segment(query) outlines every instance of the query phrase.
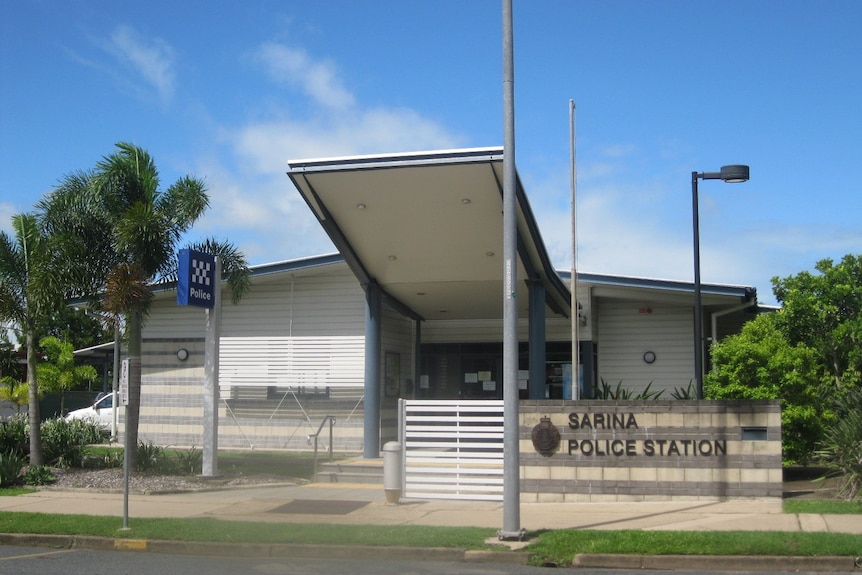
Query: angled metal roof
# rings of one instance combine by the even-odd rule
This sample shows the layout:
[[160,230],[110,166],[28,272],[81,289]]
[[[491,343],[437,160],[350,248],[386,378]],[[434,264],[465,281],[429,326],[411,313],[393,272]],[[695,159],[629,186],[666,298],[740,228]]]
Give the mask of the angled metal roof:
[[[650,298],[664,300],[676,300],[693,297],[694,289],[693,282],[652,278],[585,273],[578,273],[578,284],[591,284],[593,294],[598,297],[605,297],[623,299],[643,299],[648,293]],[[726,305],[730,302],[738,303],[752,301],[756,302],[757,296],[755,287],[726,284],[703,283],[701,287],[704,304],[722,304]],[[571,271],[560,271],[560,276],[568,282],[571,278]]]
[[[488,148],[289,161],[288,175],[363,286],[378,283],[390,303],[416,319],[501,319],[503,314],[503,149]],[[526,280],[541,281],[545,287],[550,310],[567,317],[570,310],[570,292],[552,267],[520,180],[517,187],[519,315],[526,317],[528,302]]]

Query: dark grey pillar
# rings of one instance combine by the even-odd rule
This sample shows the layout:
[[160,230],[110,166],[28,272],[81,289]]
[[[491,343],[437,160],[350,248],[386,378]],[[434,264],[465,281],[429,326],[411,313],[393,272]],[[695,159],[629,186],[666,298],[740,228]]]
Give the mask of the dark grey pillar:
[[546,361],[545,303],[546,291],[543,284],[539,281],[528,281],[529,297],[529,382],[528,387],[529,399],[545,399]]
[[380,458],[380,423],[381,379],[380,375],[382,304],[380,288],[376,283],[366,285],[365,355],[365,385],[364,414],[364,458]]
[[420,382],[422,360],[421,351],[421,321],[416,319],[415,324],[414,360],[414,376],[412,389],[408,395],[408,399],[416,399],[418,395],[418,391]]

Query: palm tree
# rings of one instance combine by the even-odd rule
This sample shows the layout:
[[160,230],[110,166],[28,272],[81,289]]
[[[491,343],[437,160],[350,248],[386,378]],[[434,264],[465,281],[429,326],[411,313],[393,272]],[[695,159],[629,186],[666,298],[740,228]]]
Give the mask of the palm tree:
[[[126,431],[129,445],[137,446],[140,405],[142,327],[153,297],[153,284],[176,276],[178,243],[208,207],[209,201],[203,181],[188,176],[182,177],[164,191],[160,191],[158,171],[151,156],[142,148],[126,143],[117,143],[115,152],[99,161],[92,172],[71,174],[57,189],[39,204],[47,229],[63,238],[69,255],[63,260],[72,264],[65,276],[88,295],[98,294],[97,300],[103,310],[126,319],[127,355],[131,365],[129,381],[129,404],[126,410]],[[249,274],[245,258],[230,244],[209,239],[210,253],[223,256],[223,267],[234,302],[239,301],[249,283]],[[134,449],[130,455],[134,464]]]
[[14,238],[0,231],[0,320],[13,322],[24,337],[26,346],[30,439],[30,465],[37,466],[42,465],[42,455],[39,401],[39,392],[36,376],[36,322],[38,318],[48,315],[63,301],[64,290],[50,264],[56,260],[53,256],[50,239],[39,228],[36,217],[31,214],[19,214],[12,217]]

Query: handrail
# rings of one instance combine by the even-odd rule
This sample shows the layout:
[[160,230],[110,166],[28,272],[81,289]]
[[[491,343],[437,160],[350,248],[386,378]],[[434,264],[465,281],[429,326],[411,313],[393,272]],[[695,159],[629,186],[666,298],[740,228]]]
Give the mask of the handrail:
[[313,482],[317,482],[318,439],[320,434],[327,421],[329,421],[329,461],[332,462],[333,458],[333,436],[332,429],[336,421],[335,416],[330,415],[326,415],[321,422],[320,425],[315,433],[308,435],[307,440],[310,445],[313,437],[314,453]]

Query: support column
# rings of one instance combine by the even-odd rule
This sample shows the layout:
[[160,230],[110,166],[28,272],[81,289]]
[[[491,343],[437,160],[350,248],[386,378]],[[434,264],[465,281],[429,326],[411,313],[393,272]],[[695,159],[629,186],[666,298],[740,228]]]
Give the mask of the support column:
[[544,285],[539,281],[532,280],[528,282],[529,298],[529,379],[528,387],[529,399],[545,399],[546,367],[546,325],[545,307],[546,291]]
[[422,340],[421,335],[421,321],[416,319],[414,323],[415,327],[414,356],[414,375],[412,392],[407,399],[416,399],[418,395],[418,391],[420,383],[421,369],[422,362],[421,347]]
[[381,290],[376,283],[369,283],[366,287],[365,349],[364,450],[363,456],[367,459],[380,458],[380,423],[381,379],[380,374],[382,306]]

